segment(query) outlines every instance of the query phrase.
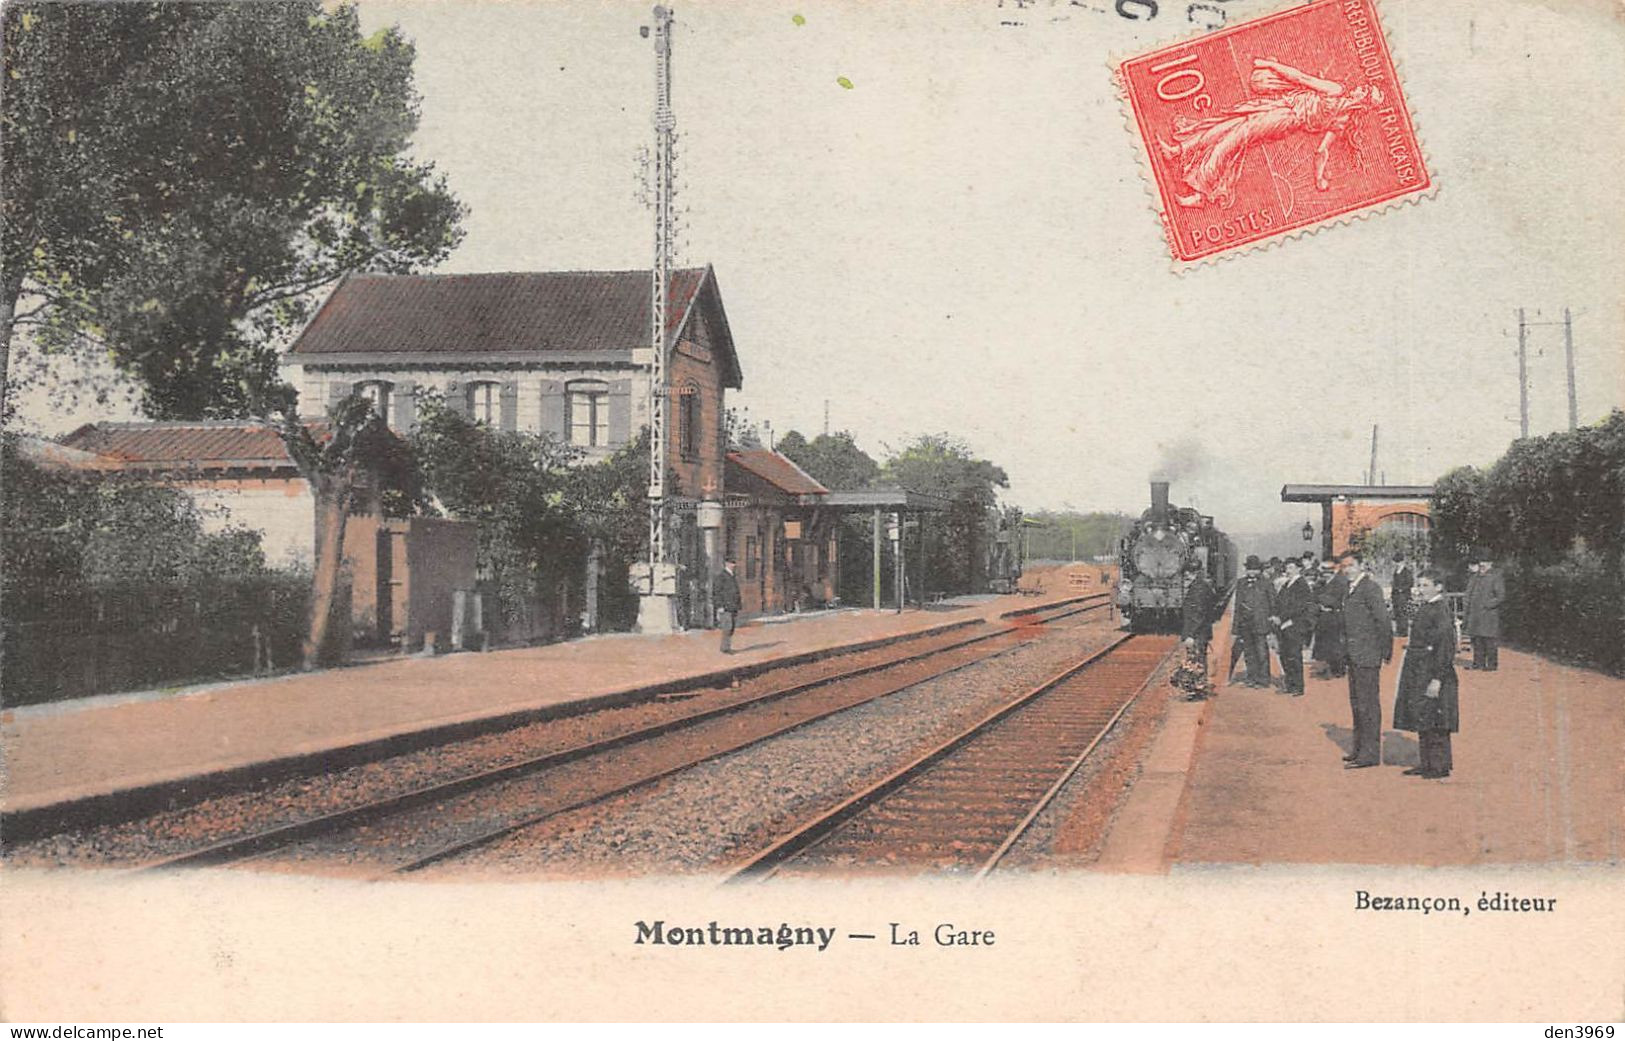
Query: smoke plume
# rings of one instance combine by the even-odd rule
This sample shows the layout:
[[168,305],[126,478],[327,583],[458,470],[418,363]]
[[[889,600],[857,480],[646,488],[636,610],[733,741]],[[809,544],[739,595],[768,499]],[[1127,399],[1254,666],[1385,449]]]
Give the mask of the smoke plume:
[[1167,481],[1171,483],[1190,482],[1202,477],[1213,463],[1201,442],[1194,435],[1185,435],[1176,440],[1159,444],[1159,459],[1152,469],[1149,480],[1156,481]]

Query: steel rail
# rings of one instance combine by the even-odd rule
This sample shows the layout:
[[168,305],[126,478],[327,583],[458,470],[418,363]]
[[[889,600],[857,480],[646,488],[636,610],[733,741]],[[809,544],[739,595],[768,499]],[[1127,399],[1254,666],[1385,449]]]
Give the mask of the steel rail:
[[[386,797],[218,841],[180,853],[155,858],[123,870],[129,873],[143,873],[176,867],[215,865],[244,861],[268,855],[287,846],[424,805],[635,744],[647,742],[687,728],[810,691],[914,663],[1035,627],[1029,617],[973,636],[783,687],[727,704],[696,710],[650,725],[446,780],[426,783]],[[1041,620],[1042,624],[1105,608],[1105,603],[1091,602],[1108,596],[1102,593],[1035,611],[1056,612]]]
[[1097,664],[1136,638],[1137,634],[1124,634],[1106,646],[989,713],[953,737],[934,747],[875,783],[777,840],[730,870],[725,878],[726,882],[769,878],[789,860],[820,842],[857,814],[926,772],[1021,709],[1033,703],[1079,673]]
[[1158,660],[1144,680],[1117,710],[1099,732],[1073,760],[1061,775],[1035,804],[999,847],[981,866],[974,877],[979,881],[991,873],[1068,783],[1103,740],[1114,730],[1116,725],[1156,677],[1178,648],[1177,644],[1168,653]]

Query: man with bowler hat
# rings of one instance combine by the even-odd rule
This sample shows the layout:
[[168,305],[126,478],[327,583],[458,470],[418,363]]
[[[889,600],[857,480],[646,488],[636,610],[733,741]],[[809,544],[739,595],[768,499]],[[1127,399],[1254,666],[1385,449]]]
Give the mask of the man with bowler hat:
[[1394,622],[1397,632],[1401,635],[1405,634],[1410,615],[1414,579],[1414,573],[1405,559],[1405,554],[1401,551],[1394,554],[1394,562],[1395,568],[1391,584],[1390,597]]
[[730,558],[725,561],[723,570],[718,573],[713,583],[713,602],[717,615],[717,624],[721,632],[720,651],[725,654],[732,654],[731,643],[742,601],[739,585],[735,573],[736,561]]
[[1344,573],[1348,579],[1348,591],[1343,608],[1343,616],[1354,744],[1351,753],[1345,757],[1345,769],[1357,769],[1376,766],[1381,762],[1381,722],[1380,681],[1381,666],[1391,659],[1394,635],[1386,600],[1375,580],[1366,573],[1365,563],[1358,554],[1348,554],[1344,560]]
[[1337,568],[1334,573],[1328,574],[1317,595],[1320,613],[1315,636],[1315,657],[1326,664],[1326,677],[1343,677],[1346,666],[1346,652],[1343,607],[1349,588],[1349,579],[1337,565],[1329,561],[1324,568]]
[[1505,579],[1502,574],[1494,569],[1487,549],[1477,552],[1477,573],[1469,583],[1466,598],[1464,628],[1473,646],[1473,661],[1470,668],[1486,671],[1496,671],[1498,667],[1498,644],[1501,630],[1500,611],[1506,595]]
[[1237,582],[1232,631],[1232,641],[1241,641],[1247,664],[1246,686],[1266,689],[1270,684],[1269,653],[1267,640],[1270,630],[1273,594],[1271,583],[1262,574],[1263,565],[1258,556],[1249,554],[1245,562],[1245,575]]
[[1304,693],[1303,648],[1318,610],[1307,581],[1302,577],[1298,560],[1289,557],[1283,563],[1285,580],[1275,598],[1273,622],[1276,628],[1283,679],[1283,691],[1289,695],[1300,696]]

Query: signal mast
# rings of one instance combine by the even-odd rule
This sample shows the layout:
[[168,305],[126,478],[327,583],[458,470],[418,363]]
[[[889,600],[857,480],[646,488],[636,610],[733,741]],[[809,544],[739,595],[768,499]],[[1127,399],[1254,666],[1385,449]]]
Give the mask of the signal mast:
[[[651,283],[651,352],[648,400],[650,436],[650,460],[648,489],[649,561],[637,569],[636,582],[640,596],[638,630],[648,633],[663,633],[675,630],[676,569],[669,559],[667,543],[666,463],[668,438],[667,391],[666,387],[668,319],[673,236],[672,204],[673,194],[674,117],[671,106],[671,9],[658,5],[654,10],[653,36],[656,55],[655,151],[655,252]],[[649,37],[651,28],[644,26],[641,34]]]

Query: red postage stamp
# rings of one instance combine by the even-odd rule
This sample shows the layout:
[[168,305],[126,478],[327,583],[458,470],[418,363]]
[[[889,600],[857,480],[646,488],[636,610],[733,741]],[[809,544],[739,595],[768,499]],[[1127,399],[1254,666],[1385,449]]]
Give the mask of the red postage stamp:
[[1190,262],[1377,209],[1429,191],[1433,185],[1372,0],[1319,0],[1121,62],[1116,71],[1154,175],[1166,234],[1176,262]]

